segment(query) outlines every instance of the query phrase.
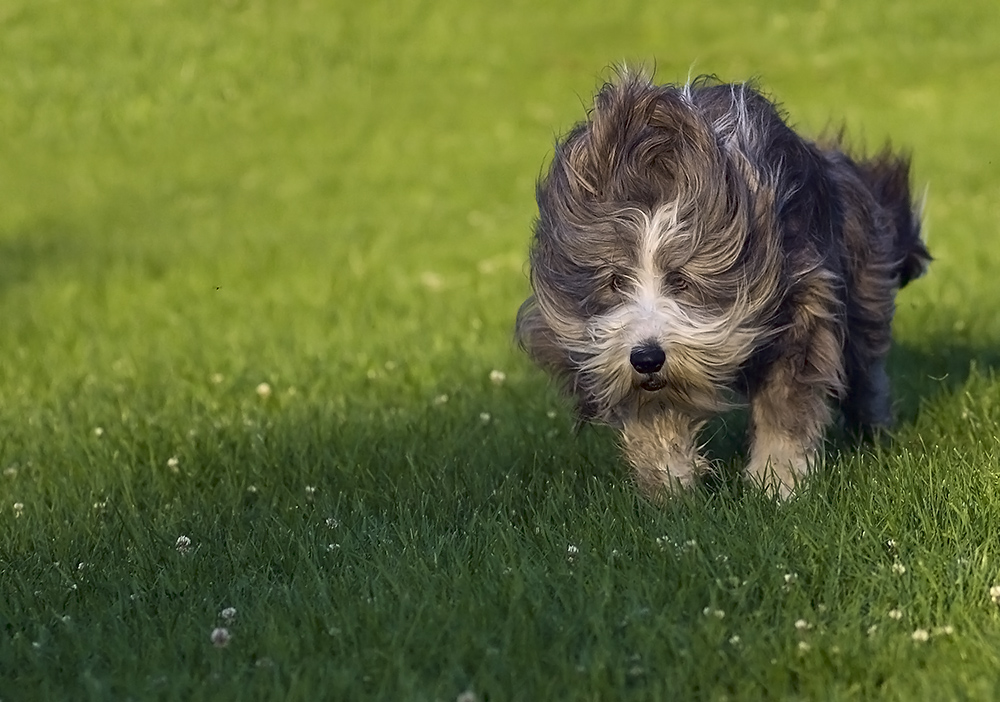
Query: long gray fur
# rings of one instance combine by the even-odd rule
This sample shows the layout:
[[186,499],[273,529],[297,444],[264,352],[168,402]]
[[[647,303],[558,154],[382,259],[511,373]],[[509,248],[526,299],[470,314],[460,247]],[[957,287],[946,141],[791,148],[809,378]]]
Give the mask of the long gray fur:
[[817,461],[833,407],[839,406],[848,425],[862,433],[890,426],[892,419],[886,364],[896,290],[923,273],[930,257],[919,236],[919,220],[910,197],[908,158],[886,149],[872,157],[851,157],[839,137],[822,144],[802,139],[788,127],[776,106],[749,84],[721,84],[705,78],[684,86],[656,85],[640,73],[624,71],[599,91],[590,115],[557,144],[553,161],[536,189],[539,210],[530,257],[532,294],[520,308],[515,332],[533,360],[558,378],[576,402],[581,419],[611,424],[622,430],[623,445],[640,486],[653,495],[689,484],[708,467],[696,450],[698,429],[713,414],[748,401],[751,439],[748,473],[766,489],[786,497]]

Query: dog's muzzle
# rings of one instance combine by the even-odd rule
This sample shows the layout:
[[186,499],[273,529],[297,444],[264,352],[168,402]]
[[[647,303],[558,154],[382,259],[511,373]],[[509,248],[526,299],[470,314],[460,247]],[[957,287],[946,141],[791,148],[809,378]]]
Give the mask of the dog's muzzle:
[[656,375],[664,365],[666,358],[665,352],[658,344],[648,343],[632,348],[629,359],[632,366],[637,372],[646,376],[639,385],[644,389],[650,391],[656,391],[665,386],[666,382],[662,377]]

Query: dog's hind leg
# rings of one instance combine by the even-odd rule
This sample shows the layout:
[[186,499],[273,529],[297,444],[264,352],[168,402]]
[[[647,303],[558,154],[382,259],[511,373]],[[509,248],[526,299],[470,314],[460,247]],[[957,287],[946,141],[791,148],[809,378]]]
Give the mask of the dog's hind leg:
[[895,308],[895,297],[900,281],[897,256],[892,249],[892,231],[885,216],[860,217],[856,215],[845,220],[845,235],[849,243],[852,285],[848,289],[846,314],[847,320],[847,335],[845,347],[846,390],[841,406],[846,424],[851,430],[864,434],[890,428],[893,423],[889,379],[886,369],[886,360],[891,344],[891,326]]
[[690,486],[698,476],[708,469],[707,461],[697,452],[696,441],[697,433],[703,422],[672,410],[654,411],[649,410],[625,422],[622,432],[624,451],[633,468],[637,485],[652,497]]
[[854,169],[839,170],[838,186],[845,200],[853,204],[846,210],[843,226],[851,284],[848,288],[846,356],[847,386],[842,405],[845,422],[851,430],[864,434],[891,427],[893,420],[888,376],[884,367],[891,343],[891,329],[896,291],[924,272],[931,258],[920,237],[920,222],[910,197],[908,157],[892,153],[888,148],[872,158],[858,162]]
[[861,436],[875,436],[880,431],[891,429],[894,419],[891,404],[890,380],[886,370],[885,355],[872,359],[848,361],[848,387],[846,396],[842,403],[842,410],[847,428]]

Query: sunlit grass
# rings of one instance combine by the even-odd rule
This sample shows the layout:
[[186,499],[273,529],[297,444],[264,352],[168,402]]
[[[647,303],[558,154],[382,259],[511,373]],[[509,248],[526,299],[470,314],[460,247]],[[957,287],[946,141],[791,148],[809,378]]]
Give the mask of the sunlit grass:
[[[0,273],[0,699],[459,699],[523,699],[996,698],[1000,610],[990,589],[1000,584],[1000,414],[997,214],[1000,150],[992,85],[1000,84],[997,16],[991,3],[508,3],[492,9],[466,3],[10,2],[0,10]],[[928,183],[927,232],[935,262],[929,275],[901,294],[892,364],[900,426],[895,440],[873,447],[831,446],[829,464],[800,498],[780,508],[733,481],[656,506],[636,496],[609,430],[574,427],[569,410],[511,343],[512,317],[527,291],[524,262],[534,208],[533,185],[558,135],[580,118],[609,65],[624,60],[652,62],[664,82],[706,71],[730,80],[758,76],[802,129],[813,132],[844,119],[859,143],[893,142],[913,151],[918,188]],[[724,460],[739,464],[739,436],[716,437]]]

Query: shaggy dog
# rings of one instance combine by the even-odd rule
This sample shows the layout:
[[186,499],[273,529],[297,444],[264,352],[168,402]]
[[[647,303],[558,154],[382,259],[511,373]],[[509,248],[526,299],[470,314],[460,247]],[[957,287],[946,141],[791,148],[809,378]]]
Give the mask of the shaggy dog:
[[803,139],[787,126],[779,109],[752,86],[699,79],[685,86],[655,85],[644,75],[624,72],[600,90],[588,118],[557,143],[552,164],[537,186],[538,215],[530,257],[531,295],[518,310],[517,338],[535,362],[556,376],[576,400],[580,418],[620,428],[624,450],[640,486],[652,495],[686,486],[710,467],[697,450],[698,431],[711,416],[745,402],[749,404],[749,476],[771,493],[786,498],[816,462],[836,404],[848,426],[862,435],[890,426],[892,416],[886,362],[897,290],[923,273],[930,257],[920,238],[919,217],[910,198],[908,158],[885,149],[873,157],[849,156],[838,138],[822,144]]

